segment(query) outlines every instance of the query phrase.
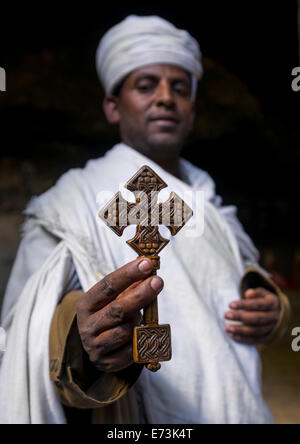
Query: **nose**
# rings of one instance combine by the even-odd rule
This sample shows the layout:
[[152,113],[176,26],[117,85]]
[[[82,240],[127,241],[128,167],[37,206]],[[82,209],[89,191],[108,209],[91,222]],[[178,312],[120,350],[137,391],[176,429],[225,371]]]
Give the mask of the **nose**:
[[168,81],[162,80],[158,84],[156,92],[156,102],[157,106],[161,106],[172,107],[174,106],[174,99],[172,95],[171,86]]

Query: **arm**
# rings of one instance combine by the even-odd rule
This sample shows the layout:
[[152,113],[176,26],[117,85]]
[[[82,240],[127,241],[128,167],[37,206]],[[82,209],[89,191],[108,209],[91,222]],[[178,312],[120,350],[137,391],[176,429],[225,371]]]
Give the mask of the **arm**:
[[99,408],[117,400],[120,397],[132,386],[142,371],[142,366],[133,365],[127,370],[110,374],[98,371],[89,359],[88,355],[83,348],[77,325],[77,317],[76,308],[78,301],[84,294],[82,291],[74,291],[67,294],[57,307],[52,321],[50,333],[50,378],[55,384],[58,395],[62,403],[70,407],[83,408]]
[[241,282],[241,300],[234,301],[229,305],[230,311],[225,313],[225,319],[242,323],[244,325],[233,325],[227,324],[226,329],[227,333],[236,341],[245,344],[253,345],[264,344],[269,344],[282,336],[285,332],[289,323],[290,311],[290,305],[288,299],[274,282],[266,276],[263,269],[261,269],[258,263],[259,259],[259,253],[236,216],[236,207],[222,207],[218,210],[225,218],[235,236],[238,243],[241,256],[245,268],[245,272]]
[[[58,240],[38,224],[32,224],[32,226],[26,230],[22,237],[12,269],[8,282],[3,303],[1,317],[2,322],[16,302],[26,283],[33,273],[37,271],[43,264],[47,258],[55,248],[57,246]],[[30,224],[28,220],[26,224]]]
[[156,290],[151,287],[153,277],[148,277],[152,269],[152,262],[147,259],[148,268],[145,272],[138,266],[144,261],[139,259],[128,264],[107,276],[99,282],[86,293],[80,292],[72,292],[65,296],[57,308],[52,323],[50,335],[50,377],[54,381],[59,396],[62,403],[70,407],[81,408],[99,408],[115,401],[125,394],[138,378],[144,366],[133,363],[132,354],[132,329],[140,320],[140,309],[149,304],[157,295],[162,287],[162,280],[157,278],[160,285]]
[[231,337],[236,341],[244,344],[255,345],[263,344],[268,345],[281,338],[286,331],[289,324],[290,316],[290,304],[287,297],[271,279],[266,276],[260,271],[254,267],[247,267],[243,276],[240,287],[242,299],[228,304],[231,310],[225,313],[225,318],[228,320],[240,321],[243,325],[227,325],[226,330]]

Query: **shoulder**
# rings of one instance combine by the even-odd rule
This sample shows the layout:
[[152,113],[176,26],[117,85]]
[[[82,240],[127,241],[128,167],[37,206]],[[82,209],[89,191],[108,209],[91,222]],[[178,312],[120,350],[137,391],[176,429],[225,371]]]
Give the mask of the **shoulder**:
[[38,196],[33,196],[24,212],[26,216],[33,215],[44,215],[55,210],[62,210],[63,212],[77,206],[81,206],[83,201],[87,199],[96,197],[98,191],[102,189],[109,177],[109,171],[105,157],[89,160],[83,168],[75,168],[71,169],[62,175],[54,185],[42,194]]
[[27,228],[37,225],[42,227],[48,232],[60,239],[64,238],[71,233],[87,237],[92,231],[96,229],[95,222],[99,209],[97,196],[107,185],[111,179],[109,176],[109,170],[106,160],[104,155],[104,157],[88,161],[84,168],[79,168],[71,169],[61,176],[54,186],[41,195],[33,197],[27,206],[24,212],[25,220],[24,231],[28,231]]

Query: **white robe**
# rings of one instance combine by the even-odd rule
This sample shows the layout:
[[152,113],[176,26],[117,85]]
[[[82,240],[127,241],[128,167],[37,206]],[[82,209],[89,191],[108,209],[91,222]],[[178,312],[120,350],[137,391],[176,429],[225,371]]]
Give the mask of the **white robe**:
[[[89,161],[84,169],[74,169],[63,175],[56,185],[41,196],[32,200],[26,210],[27,220],[24,226],[24,235],[6,292],[0,325],[7,331],[6,351],[1,355],[0,380],[0,423],[65,423],[65,416],[49,376],[49,333],[52,317],[58,302],[66,291],[80,287],[86,291],[102,277],[136,257],[135,253],[125,242],[134,232],[134,227],[128,227],[120,239],[96,217],[99,209],[99,193],[108,190],[113,194],[143,165],[149,165],[169,185],[168,189],[184,198],[193,191],[202,190],[205,194],[204,214],[205,222],[203,236],[184,237],[184,230],[188,230],[188,225],[177,234],[161,254],[161,269],[159,273],[166,285],[159,297],[159,319],[161,324],[170,323],[172,331],[172,361],[162,363],[162,368],[155,374],[144,369],[139,379],[127,395],[108,409],[107,422],[147,422],[155,424],[194,423],[273,423],[273,418],[262,397],[260,359],[255,347],[237,344],[225,332],[224,314],[230,302],[239,298],[239,286],[245,265],[257,263],[257,251],[237,220],[234,207],[222,207],[215,193],[213,180],[206,173],[185,160],[180,159],[180,169],[184,182],[165,171],[154,162],[124,144],[118,144],[101,158]],[[130,417],[130,403],[134,404],[138,400],[141,417]]]

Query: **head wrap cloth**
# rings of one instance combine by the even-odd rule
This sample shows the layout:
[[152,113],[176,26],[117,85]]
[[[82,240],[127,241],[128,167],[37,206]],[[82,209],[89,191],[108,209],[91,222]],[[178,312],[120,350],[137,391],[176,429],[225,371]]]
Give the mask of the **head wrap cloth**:
[[170,64],[179,66],[192,74],[192,97],[195,97],[197,85],[197,81],[201,78],[203,71],[201,60],[201,52],[198,43],[187,31],[178,29],[173,25],[167,21],[157,16],[142,16],[130,15],[121,22],[109,29],[100,41],[96,54],[96,66],[98,75],[106,94],[112,93],[117,85],[129,74],[135,70],[147,65],[160,64]]

